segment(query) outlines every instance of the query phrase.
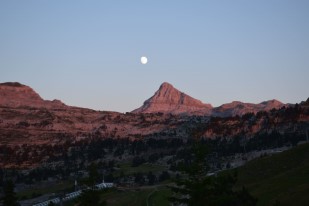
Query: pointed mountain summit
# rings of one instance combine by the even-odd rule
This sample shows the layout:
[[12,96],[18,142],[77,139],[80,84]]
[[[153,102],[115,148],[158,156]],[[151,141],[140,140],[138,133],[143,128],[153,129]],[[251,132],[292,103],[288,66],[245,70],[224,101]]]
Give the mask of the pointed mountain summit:
[[134,113],[154,113],[159,112],[177,114],[210,114],[212,107],[210,104],[204,104],[199,100],[195,99],[173,87],[170,83],[164,82],[151,98],[150,98],[144,102],[143,106],[131,112]]

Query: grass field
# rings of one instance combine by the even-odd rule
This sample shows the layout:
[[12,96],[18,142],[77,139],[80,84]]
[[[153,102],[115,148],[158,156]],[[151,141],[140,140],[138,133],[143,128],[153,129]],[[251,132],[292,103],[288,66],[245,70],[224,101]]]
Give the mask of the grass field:
[[278,201],[282,205],[309,205],[309,144],[305,144],[284,152],[273,155],[260,158],[252,161],[237,169],[238,173],[238,181],[237,186],[240,187],[244,185],[251,193],[253,195],[258,198],[258,206],[273,205]]
[[148,195],[154,190],[152,189],[147,189],[145,190],[128,190],[124,191],[114,190],[110,190],[109,192],[102,194],[101,198],[107,201],[107,205],[114,206],[145,206]]
[[[101,199],[102,200],[106,201],[108,206],[147,206],[147,200],[149,206],[169,206],[168,201],[168,197],[171,192],[170,191],[170,190],[163,186],[158,187],[139,189],[134,190],[134,189],[119,190],[115,188],[103,191],[102,190]],[[68,202],[64,205],[68,206],[72,206],[76,205],[76,200]]]
[[151,206],[167,206],[169,205],[168,200],[169,195],[171,194],[170,190],[165,187],[154,187],[152,188],[143,189],[139,189],[133,190],[133,189],[122,191],[114,189],[102,194],[101,198],[107,201],[107,205],[114,206],[146,206],[148,200],[148,205]]

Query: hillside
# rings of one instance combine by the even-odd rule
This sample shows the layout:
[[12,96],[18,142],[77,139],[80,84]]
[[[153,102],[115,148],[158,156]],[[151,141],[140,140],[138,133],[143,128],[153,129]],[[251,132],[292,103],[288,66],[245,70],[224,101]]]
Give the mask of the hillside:
[[309,200],[309,144],[304,144],[290,150],[270,156],[266,156],[252,161],[237,169],[238,175],[238,185],[240,188],[243,184],[254,196],[258,198],[258,206],[274,205],[276,201],[280,201],[280,205],[292,205],[299,206],[308,204]]
[[[31,87],[19,83],[9,82],[0,84],[0,159],[0,166],[7,167],[31,167],[45,160],[51,159],[53,155],[44,153],[44,147],[59,145],[67,145],[67,149],[71,145],[82,140],[90,142],[94,139],[127,139],[137,141],[150,138],[161,139],[175,138],[188,139],[192,137],[211,139],[216,138],[229,138],[240,137],[248,139],[261,136],[266,137],[273,133],[278,133],[283,137],[276,140],[275,145],[290,142],[292,138],[286,134],[300,135],[304,136],[304,129],[308,127],[309,117],[309,107],[304,104],[265,111],[274,107],[280,107],[281,103],[275,100],[257,105],[238,102],[224,105],[218,112],[229,116],[216,117],[200,115],[204,112],[209,112],[212,107],[181,92],[168,83],[163,83],[155,94],[140,110],[133,113],[122,113],[103,111],[99,111],[83,108],[68,106],[57,100],[51,101],[42,99]],[[262,109],[241,116],[237,115],[256,107]],[[251,146],[247,144],[248,148],[254,149],[258,146],[260,141],[252,142]],[[243,142],[238,142],[238,151]],[[296,142],[301,139],[294,138]],[[41,151],[38,156],[36,151]],[[156,109],[161,109],[159,113]]]

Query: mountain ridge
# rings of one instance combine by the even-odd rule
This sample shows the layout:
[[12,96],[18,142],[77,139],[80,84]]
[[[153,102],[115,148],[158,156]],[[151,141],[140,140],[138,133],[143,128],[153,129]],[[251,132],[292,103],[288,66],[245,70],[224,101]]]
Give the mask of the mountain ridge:
[[155,93],[153,96],[146,100],[142,106],[132,111],[132,113],[154,113],[158,112],[175,114],[198,115],[202,115],[219,116],[223,117],[228,116],[242,115],[246,113],[251,112],[256,113],[260,111],[268,111],[272,109],[278,109],[286,105],[279,101],[274,99],[262,102],[257,104],[251,103],[245,103],[238,101],[234,101],[230,103],[223,104],[218,107],[214,107],[210,104],[206,104],[201,101],[190,96],[182,92],[175,88],[170,83],[164,82]]
[[[251,103],[245,103],[238,101],[234,101],[230,103],[223,104],[218,107],[213,107],[210,103],[205,103],[186,94],[178,90],[171,84],[167,82],[163,82],[153,96],[146,100],[142,106],[132,111],[132,113],[163,113],[181,115],[213,116],[227,117],[228,116],[242,115],[251,112],[256,113],[260,111],[268,111],[272,109],[278,109],[287,105],[275,99],[261,102],[257,104]],[[47,108],[54,109],[71,107],[66,105],[59,100],[55,100],[51,101],[42,99],[40,95],[34,91],[31,87],[17,82],[6,82],[4,83],[0,83],[0,106],[11,107],[26,107]]]
[[[276,131],[282,134],[292,131],[302,131],[308,124],[309,119],[308,114],[308,100],[298,105],[290,106],[269,112],[263,112],[255,114],[250,113],[240,116],[235,113],[247,111],[256,105],[242,103],[237,101],[222,106],[217,112],[222,115],[224,110],[226,117],[197,116],[200,110],[204,108],[204,103],[191,97],[187,96],[170,85],[165,84],[157,94],[159,100],[170,103],[168,109],[173,108],[172,112],[185,107],[175,107],[175,105],[182,104],[186,106],[191,105],[195,105],[197,110],[190,112],[190,115],[174,115],[168,112],[160,113],[121,113],[105,111],[97,111],[89,109],[62,105],[62,107],[57,106],[57,100],[53,101],[43,100],[34,90],[27,86],[14,83],[0,84],[0,135],[0,147],[14,147],[24,145],[65,145],[69,142],[88,141],[107,138],[116,139],[126,139],[134,141],[152,138],[158,139],[173,138],[223,138],[243,137],[250,138],[260,134],[268,134]],[[27,167],[28,163],[20,164],[15,162],[20,153],[17,154],[4,164],[8,167],[12,166]],[[278,101],[270,100],[260,105],[260,109],[270,104],[276,104]],[[215,108],[209,106],[205,108],[213,112]],[[197,114],[196,116],[189,116],[192,114]],[[34,162],[39,163],[34,158]],[[13,103],[17,101],[18,105]]]

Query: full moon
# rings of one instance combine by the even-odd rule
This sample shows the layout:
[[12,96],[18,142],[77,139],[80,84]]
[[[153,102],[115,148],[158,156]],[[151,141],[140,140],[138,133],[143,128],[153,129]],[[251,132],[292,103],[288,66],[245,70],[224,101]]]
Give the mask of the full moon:
[[141,63],[143,64],[147,64],[148,60],[147,57],[143,57],[145,56],[141,57]]

